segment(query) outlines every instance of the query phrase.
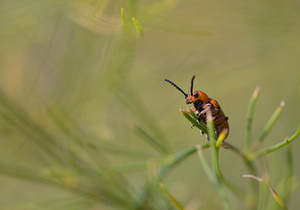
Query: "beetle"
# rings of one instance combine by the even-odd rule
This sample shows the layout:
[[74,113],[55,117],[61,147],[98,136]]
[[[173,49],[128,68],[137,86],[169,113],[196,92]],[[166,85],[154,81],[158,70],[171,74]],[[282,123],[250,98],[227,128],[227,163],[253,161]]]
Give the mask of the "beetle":
[[190,94],[185,93],[181,88],[171,81],[167,79],[164,80],[169,83],[182,93],[184,94],[186,100],[186,104],[191,104],[195,105],[193,110],[198,117],[198,123],[203,122],[207,125],[206,118],[206,113],[209,109],[210,110],[214,120],[213,119],[215,130],[217,137],[218,137],[221,132],[226,130],[223,129],[227,129],[227,132],[223,132],[225,133],[225,138],[227,138],[229,133],[229,127],[228,118],[224,113],[221,108],[218,102],[214,99],[210,98],[207,94],[202,91],[199,90],[193,91],[193,88],[195,76],[193,76],[191,80]]

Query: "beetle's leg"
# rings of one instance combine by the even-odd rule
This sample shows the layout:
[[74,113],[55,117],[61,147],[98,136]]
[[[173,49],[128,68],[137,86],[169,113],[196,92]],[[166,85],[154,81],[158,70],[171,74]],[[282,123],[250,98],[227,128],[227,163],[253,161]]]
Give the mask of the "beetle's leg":
[[210,110],[212,105],[209,103],[202,106],[205,108],[198,114],[200,115],[202,115],[206,114],[207,111]]
[[[220,112],[220,110],[218,109],[213,109],[212,108],[211,113],[214,120]],[[197,120],[201,120],[205,122],[206,122],[206,112],[209,110],[206,110],[205,114],[201,114],[199,115],[199,119]]]
[[212,116],[215,116],[220,113],[220,109],[212,109],[211,112]]
[[216,116],[220,113],[220,109],[218,109],[214,108],[211,104],[207,104],[205,109],[204,110],[200,112],[200,117],[201,115],[203,116],[202,119],[205,115],[206,118],[206,113],[210,108],[211,113],[213,117],[218,117]]
[[212,105],[208,103],[208,104],[203,105],[203,109],[204,108],[199,114],[198,112],[198,124],[199,122],[199,125],[202,120],[205,124],[206,122],[206,112],[211,109],[211,107]]

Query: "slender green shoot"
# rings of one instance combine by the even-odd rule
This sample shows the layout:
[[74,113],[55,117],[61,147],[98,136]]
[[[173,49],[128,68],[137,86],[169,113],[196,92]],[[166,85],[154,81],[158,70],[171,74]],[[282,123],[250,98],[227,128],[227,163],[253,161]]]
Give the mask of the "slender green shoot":
[[293,165],[293,161],[292,150],[290,145],[287,145],[286,148],[286,165],[285,163],[286,168],[285,171],[283,187],[282,192],[281,194],[284,202],[287,203],[288,198],[291,193],[293,189],[293,171],[294,173]]
[[164,184],[160,183],[160,187],[167,196],[169,199],[174,205],[175,207],[176,205],[177,209],[182,210],[184,210],[183,206],[179,203],[176,199],[166,188]]
[[139,34],[140,35],[144,34],[143,33],[140,23],[137,21],[135,17],[132,17],[132,21],[133,21],[137,31]]
[[19,179],[24,180],[32,181],[38,183],[42,183],[51,186],[57,187],[71,192],[76,194],[85,195],[91,198],[99,200],[106,200],[107,198],[106,196],[83,186],[78,186],[80,185],[73,183],[75,182],[64,182],[66,181],[50,178],[48,177],[38,171],[34,171],[33,169],[30,169],[19,166],[17,166],[1,162],[0,163],[0,173],[5,175]]
[[200,123],[197,122],[197,118],[198,118],[195,114],[195,113],[190,111],[188,112],[184,110],[180,109],[180,111],[184,117],[192,123],[192,125],[196,127],[202,131],[203,133],[208,134],[207,129],[207,127],[205,123],[201,121]]
[[254,108],[259,95],[260,89],[260,88],[261,87],[257,86],[253,93],[251,98],[249,107],[247,117],[247,121],[246,138],[246,153],[250,153],[251,147],[251,136],[252,124],[254,112]]
[[277,108],[271,116],[270,118],[263,129],[262,133],[258,140],[260,144],[262,142],[263,142],[265,138],[270,131],[273,127],[274,125],[277,121],[280,116],[285,105],[285,101],[281,101],[280,105]]
[[141,127],[137,125],[133,125],[132,127],[133,131],[143,139],[146,143],[159,152],[164,154],[168,154],[169,152],[167,148],[159,141],[157,140],[151,135],[142,128]]
[[209,109],[206,113],[207,115],[206,119],[208,127],[208,133],[210,146],[211,154],[211,158],[214,170],[219,176],[220,177],[221,177],[221,173],[218,172],[220,172],[219,168],[218,157],[218,150],[216,146],[216,142],[214,126],[212,114],[211,113]]
[[266,209],[266,205],[268,198],[268,186],[265,184],[263,184],[259,187],[261,187],[259,195],[258,206],[258,208],[256,209],[260,210],[264,210]]
[[[268,195],[268,181],[265,181],[260,185],[260,189],[258,203],[258,210],[265,210],[267,205]],[[269,176],[268,179],[266,179],[267,180],[269,180]],[[265,179],[263,179],[264,181]]]
[[249,159],[253,160],[260,156],[265,155],[269,153],[277,150],[287,145],[296,139],[300,134],[300,124],[296,132],[290,137],[280,143],[277,144],[260,150],[249,155]]
[[197,121],[199,117],[196,115],[193,109],[189,109],[187,110],[192,117]]
[[198,156],[202,164],[204,170],[211,182],[214,184],[218,191],[222,200],[222,203],[225,209],[229,210],[231,207],[227,194],[222,184],[220,179],[210,168],[204,156],[202,146],[199,145],[198,148]]
[[[180,162],[183,160],[196,152],[197,152],[197,147],[195,146],[192,147],[187,149],[174,155],[170,155],[163,159],[162,166],[162,167],[159,173],[159,176],[162,178],[175,166]],[[209,148],[209,144],[204,144],[206,145],[202,145],[203,150],[204,149]]]
[[[278,190],[284,203],[288,204],[288,199],[291,194],[293,190],[293,175],[294,171],[293,164],[292,152],[291,145],[288,145],[284,148],[286,148],[286,160],[284,165],[285,167],[283,171],[284,171],[284,174],[282,179],[280,183],[277,188],[280,189]],[[279,209],[278,206],[278,204],[274,202],[272,202],[270,206],[270,209]]]
[[249,174],[244,174],[243,177],[246,178],[250,178],[255,180],[266,185],[277,202],[281,207],[281,208],[285,210],[287,209],[283,201],[274,189],[263,179],[259,177]]
[[[208,130],[208,134],[210,142],[211,157],[212,163],[214,169],[214,173],[216,174],[220,186],[223,188],[224,184],[227,183],[230,188],[232,189],[233,185],[232,187],[231,183],[225,181],[225,180],[221,171],[219,163],[219,147],[216,146],[216,135],[214,127],[214,118],[213,118],[210,110],[209,109],[206,113],[207,115],[206,122],[207,120]],[[219,189],[219,191],[221,190],[222,192],[220,193],[223,193],[223,189]],[[227,200],[229,198],[225,197],[223,199]],[[220,137],[224,140],[225,136],[224,137]],[[222,142],[221,139],[220,142]]]
[[126,23],[125,16],[124,8],[121,8],[121,16],[122,26],[125,26]]

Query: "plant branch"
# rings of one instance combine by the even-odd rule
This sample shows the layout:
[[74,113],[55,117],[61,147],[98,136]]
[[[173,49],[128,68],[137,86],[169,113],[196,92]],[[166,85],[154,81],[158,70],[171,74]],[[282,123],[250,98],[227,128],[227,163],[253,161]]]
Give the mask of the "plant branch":
[[223,205],[225,209],[231,209],[230,203],[227,196],[226,192],[219,177],[213,172],[212,171],[209,167],[207,162],[203,154],[203,149],[199,144],[198,149],[198,155],[204,169],[208,177],[211,181],[216,187],[219,193],[222,200]]
[[202,122],[198,123],[196,118],[198,117],[191,111],[189,113],[186,111],[182,109],[180,109],[180,111],[185,118],[191,122],[193,126],[197,127],[199,129],[204,133],[207,134],[207,127],[205,123],[201,121]]
[[[285,210],[286,209],[285,205],[283,201],[274,189],[269,185],[267,181],[262,178],[249,174],[244,174],[243,177],[246,178],[250,178],[255,180],[265,185],[270,191],[273,196],[277,202],[282,208],[283,209]],[[264,204],[261,204],[260,209],[264,209]]]
[[177,209],[182,210],[184,210],[183,206],[179,203],[175,197],[167,190],[164,184],[160,183],[160,187],[170,200],[177,208]]
[[[159,177],[162,179],[166,174],[168,172],[175,166],[180,162],[192,154],[195,154],[193,153],[197,152],[197,147],[195,146],[192,147],[187,149],[174,155],[170,155],[166,157],[163,161],[162,167],[159,172]],[[204,144],[206,145],[202,145],[202,149],[209,148],[209,144]]]
[[262,149],[249,155],[249,159],[253,160],[260,156],[265,155],[269,153],[277,150],[287,145],[297,138],[299,136],[300,132],[300,124],[296,132],[290,137],[280,143],[277,144],[264,149]]

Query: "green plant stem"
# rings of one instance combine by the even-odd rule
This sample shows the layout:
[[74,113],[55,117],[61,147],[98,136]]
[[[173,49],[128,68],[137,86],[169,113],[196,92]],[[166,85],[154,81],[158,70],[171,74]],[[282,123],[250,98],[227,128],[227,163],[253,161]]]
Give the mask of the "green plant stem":
[[221,146],[222,148],[229,149],[234,152],[238,155],[243,159],[247,159],[247,157],[244,152],[239,149],[231,144],[225,141],[224,140],[221,144]]
[[[197,147],[195,146],[192,147],[187,149],[174,155],[170,155],[166,157],[163,161],[162,167],[159,172],[159,177],[162,179],[167,173],[168,172],[175,166],[180,162],[192,154],[193,154],[197,152]],[[203,149],[208,148],[209,148],[209,144],[206,144],[202,146]]]
[[219,171],[218,170],[218,151],[216,147],[216,141],[214,127],[213,119],[211,113],[209,109],[206,114],[207,114],[207,118],[208,132],[210,146],[211,152],[212,163],[214,167],[215,172]]
[[182,210],[184,210],[183,206],[179,203],[175,197],[166,189],[164,184],[160,183],[160,187],[170,200],[177,208],[177,209]]
[[246,196],[245,191],[238,186],[232,183],[224,177],[223,173],[222,173],[219,162],[219,149],[217,149],[217,159],[216,168],[216,172],[215,172],[220,179],[223,184],[235,195],[239,198],[243,200],[247,197]]
[[294,173],[293,165],[293,161],[292,150],[290,145],[287,145],[286,150],[286,163],[285,176],[283,181],[285,181],[284,185],[283,186],[282,193],[281,193],[283,201],[286,203],[287,203],[289,195],[291,194],[293,186],[293,171]]
[[258,141],[261,143],[262,142],[273,127],[274,125],[277,121],[280,116],[285,105],[285,101],[281,101],[280,105],[277,108],[271,116],[270,118],[263,129],[261,136],[260,136]]
[[41,158],[49,162],[54,163],[60,163],[64,161],[62,156],[63,152],[61,152],[61,147],[54,147],[59,143],[50,133],[37,123],[28,115],[26,111],[17,106],[17,104],[8,97],[4,92],[0,91],[0,105],[1,109],[0,114],[2,118],[3,118],[13,126],[18,129],[24,136],[29,137],[30,140],[40,147],[43,151]]
[[[229,188],[237,197],[244,199],[245,197],[244,193],[239,187],[235,185],[230,182],[224,177],[220,167],[219,160],[219,147],[217,147],[218,142],[221,146],[225,145],[225,142],[222,141],[222,135],[218,136],[221,137],[217,140],[221,140],[219,142],[215,140],[215,136],[213,119],[210,112],[207,113],[208,133],[210,141],[211,156],[213,168],[214,168],[214,171],[218,179],[220,180],[221,184],[223,184]],[[229,143],[226,145],[230,145]]]
[[121,8],[121,18],[122,24],[124,27],[126,23],[125,16],[124,8]]
[[254,109],[257,99],[258,98],[260,89],[259,86],[257,86],[253,93],[251,98],[249,107],[247,117],[247,121],[246,138],[246,152],[247,154],[250,153],[251,147],[251,138],[252,124],[254,112]]
[[132,16],[132,21],[133,21],[137,31],[139,34],[140,35],[144,34],[143,33],[142,29],[139,23],[134,16],[133,18]]
[[225,190],[219,177],[214,173],[212,171],[209,167],[207,162],[203,154],[203,148],[200,146],[198,146],[198,156],[206,173],[208,177],[211,181],[216,187],[219,193],[222,200],[222,201],[224,208],[228,210],[231,209],[230,203]]
[[167,147],[166,147],[161,143],[162,142],[157,140],[143,129],[141,127],[137,125],[133,125],[132,128],[134,132],[138,134],[141,138],[142,139],[148,144],[152,147],[159,152],[163,154],[167,154],[170,153],[170,152]]
[[224,204],[224,206],[226,209],[230,209],[230,206],[229,201],[227,197],[226,192],[223,186],[223,182],[224,178],[220,168],[219,161],[219,157],[218,159],[219,153],[219,148],[216,147],[216,141],[214,127],[213,118],[210,111],[211,110],[207,111],[207,116],[208,134],[209,138],[211,158],[214,171],[216,177],[215,180],[215,185],[216,185]]
[[297,138],[299,136],[300,132],[300,124],[298,128],[298,129],[295,133],[295,134],[285,140],[280,143],[277,144],[264,149],[262,149],[249,155],[249,159],[252,160],[253,160],[260,156],[265,155],[269,153],[277,150],[287,145]]
[[[268,183],[269,182],[259,177],[249,174],[244,174],[243,177],[246,178],[250,178],[257,181],[258,182],[259,182],[266,186],[266,188],[270,191],[272,195],[283,210],[286,210],[286,207],[283,201],[277,193]],[[258,209],[265,209],[265,204],[263,203],[261,204],[260,205]],[[262,196],[266,196],[264,195],[262,194]],[[264,202],[266,201],[261,201]]]
[[[293,167],[292,150],[290,145],[288,145],[284,148],[286,148],[286,159],[285,163],[284,176],[281,181],[278,187],[277,188],[279,189],[280,193],[283,203],[288,203],[289,196],[290,196],[293,190],[293,175],[294,171]],[[277,201],[276,203],[273,199],[269,209],[275,209],[273,210],[282,209],[280,205],[279,206]]]
[[268,197],[268,185],[264,183],[262,183],[262,185],[260,187],[259,199],[258,204],[258,208],[256,209],[261,210],[265,210],[266,208],[266,204]]
[[95,191],[90,190],[81,186],[75,185],[73,185],[43,176],[37,171],[36,171],[18,166],[14,166],[10,164],[0,162],[0,172],[2,175],[6,175],[10,177],[13,177],[18,179],[30,181],[60,188],[65,190],[70,191],[73,193],[84,195],[91,198],[98,200],[105,200],[108,198],[107,197]]

